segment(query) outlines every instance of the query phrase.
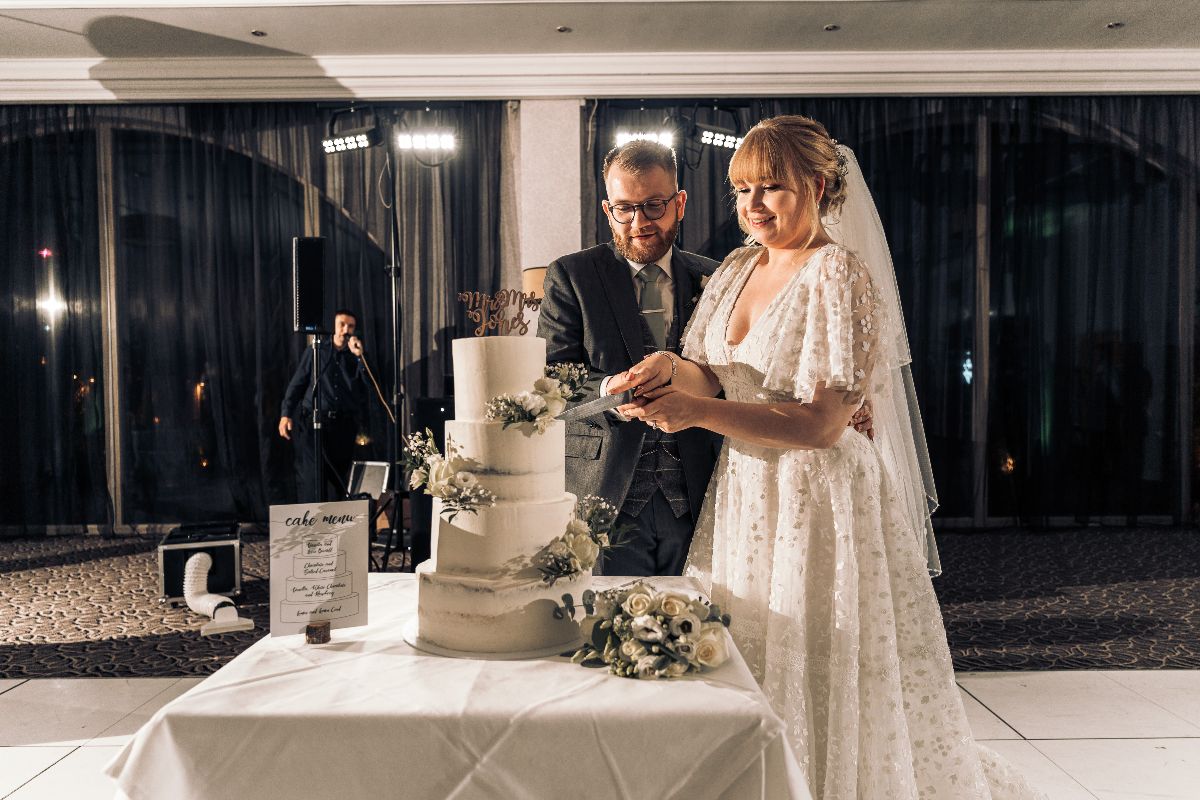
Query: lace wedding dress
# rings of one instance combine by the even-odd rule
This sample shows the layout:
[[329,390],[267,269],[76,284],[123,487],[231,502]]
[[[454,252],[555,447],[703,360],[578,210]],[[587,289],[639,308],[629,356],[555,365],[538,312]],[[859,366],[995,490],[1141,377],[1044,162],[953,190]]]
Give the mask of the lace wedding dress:
[[[763,447],[727,437],[699,520],[685,571],[709,585],[712,599],[732,616],[731,635],[786,726],[815,798],[923,799],[1028,798],[1041,796],[1000,757],[974,743],[953,675],[951,659],[922,544],[925,532],[912,530],[896,480],[884,467],[877,444],[848,427],[834,447],[822,450],[786,450]],[[753,403],[811,401],[817,384],[871,394],[873,346],[886,319],[867,271],[853,254],[838,245],[826,245],[810,259],[772,301],[739,344],[728,344],[725,337],[732,308],[763,250],[749,247],[733,252],[711,279],[684,337],[684,358],[708,364],[718,377],[728,400]]]

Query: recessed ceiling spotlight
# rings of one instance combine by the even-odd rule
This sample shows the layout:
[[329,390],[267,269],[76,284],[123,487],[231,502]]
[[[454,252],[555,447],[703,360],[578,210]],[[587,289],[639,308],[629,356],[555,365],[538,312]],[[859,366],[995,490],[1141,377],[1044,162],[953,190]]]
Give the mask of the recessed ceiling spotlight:
[[268,35],[265,31],[257,29],[250,30],[251,36],[260,37],[265,37]]
[[840,30],[840,26],[836,24],[828,24],[823,27],[823,31],[830,32],[834,32]]
[[1125,23],[1121,21],[1113,21],[1106,24],[1106,28],[1112,30],[1123,28],[1125,25]]
[[570,33],[574,30],[570,27],[561,25],[556,27],[556,31],[560,33]]

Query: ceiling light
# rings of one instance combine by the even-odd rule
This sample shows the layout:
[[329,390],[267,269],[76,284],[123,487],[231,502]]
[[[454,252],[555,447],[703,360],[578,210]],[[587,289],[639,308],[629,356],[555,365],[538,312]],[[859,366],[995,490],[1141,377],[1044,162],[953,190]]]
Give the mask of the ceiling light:
[[823,27],[823,31],[830,32],[834,32],[840,30],[840,26],[836,24],[828,24]]
[[674,143],[674,133],[668,130],[664,130],[656,132],[644,131],[635,131],[619,130],[616,135],[616,146],[620,147],[632,141],[638,141],[640,140],[656,142],[665,146],[673,147]]
[[1119,29],[1124,27],[1125,23],[1121,21],[1113,21],[1106,24],[1106,28],[1113,30]]
[[570,33],[574,30],[571,27],[559,25],[556,29],[557,32],[562,33]]
[[250,32],[251,35],[257,37],[266,37],[268,32],[258,29],[252,29]]

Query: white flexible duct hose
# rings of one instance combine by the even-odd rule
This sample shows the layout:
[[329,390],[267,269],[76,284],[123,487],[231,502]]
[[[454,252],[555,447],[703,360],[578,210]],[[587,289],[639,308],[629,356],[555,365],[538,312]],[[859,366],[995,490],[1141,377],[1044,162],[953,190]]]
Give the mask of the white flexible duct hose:
[[221,595],[208,593],[208,575],[213,563],[211,555],[206,552],[198,552],[188,558],[185,566],[183,586],[186,603],[193,612],[215,618],[217,609],[222,605],[234,605],[230,599]]

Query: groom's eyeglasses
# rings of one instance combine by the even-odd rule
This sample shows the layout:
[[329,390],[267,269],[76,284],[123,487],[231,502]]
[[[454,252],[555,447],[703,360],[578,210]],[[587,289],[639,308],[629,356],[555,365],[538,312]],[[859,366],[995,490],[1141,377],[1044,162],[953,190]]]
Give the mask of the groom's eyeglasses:
[[680,192],[676,192],[666,199],[652,199],[639,204],[620,203],[616,204],[608,203],[609,213],[616,222],[623,224],[631,223],[639,209],[647,220],[657,220],[663,217],[669,205]]

